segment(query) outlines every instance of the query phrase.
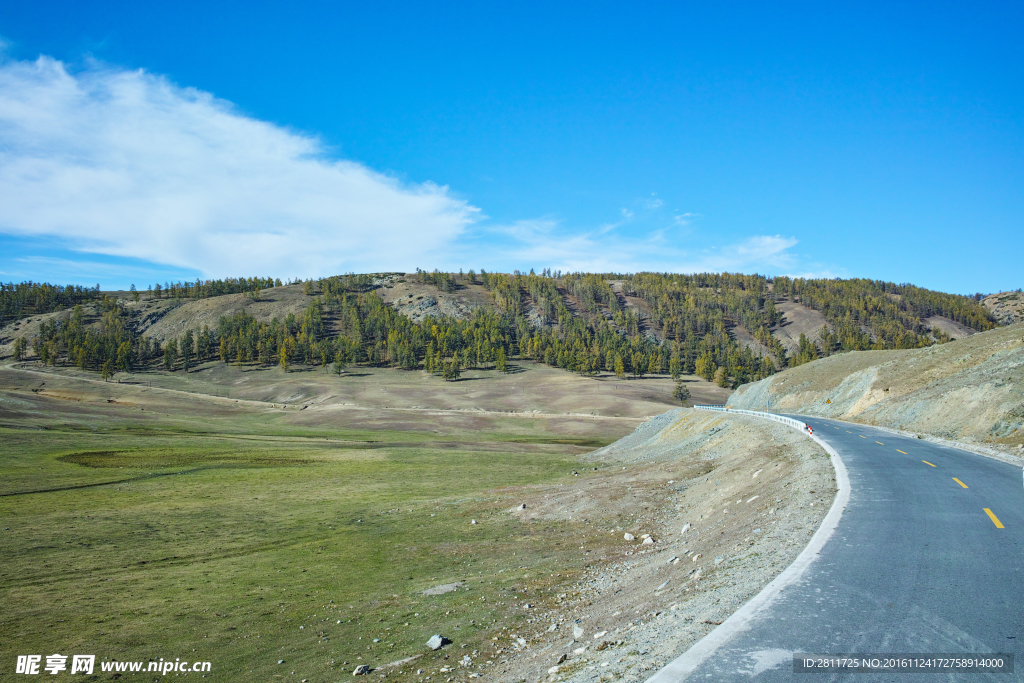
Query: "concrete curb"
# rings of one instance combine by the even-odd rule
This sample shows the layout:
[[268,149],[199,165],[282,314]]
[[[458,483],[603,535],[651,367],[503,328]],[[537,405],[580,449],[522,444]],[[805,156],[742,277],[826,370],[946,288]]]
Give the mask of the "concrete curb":
[[800,580],[835,531],[850,498],[850,484],[847,469],[838,453],[818,437],[811,435],[812,439],[828,453],[835,471],[838,491],[834,502],[819,528],[796,560],[759,593],[741,607],[725,621],[684,653],[647,680],[647,683],[674,683],[684,680],[708,658],[737,635],[749,629],[750,622],[761,612],[771,605],[783,590]]

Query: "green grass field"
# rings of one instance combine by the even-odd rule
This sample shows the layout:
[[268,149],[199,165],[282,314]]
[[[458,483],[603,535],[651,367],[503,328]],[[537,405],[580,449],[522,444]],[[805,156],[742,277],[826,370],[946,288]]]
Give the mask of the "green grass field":
[[[167,397],[144,404],[93,397],[70,400],[68,392],[92,390],[67,384],[60,400],[32,393],[9,377],[12,390],[0,394],[0,605],[0,646],[3,674],[12,673],[18,654],[96,654],[97,661],[177,658],[213,662],[208,680],[340,680],[362,663],[375,667],[418,654],[422,658],[389,671],[391,677],[419,679],[467,654],[482,662],[493,635],[533,617],[519,603],[549,604],[588,560],[573,538],[586,532],[584,521],[519,521],[508,510],[518,504],[516,490],[565,481],[577,464],[576,455],[615,439],[602,433],[560,436],[543,420],[490,419],[471,432],[454,429],[387,431],[298,424],[265,409],[205,404],[201,398]],[[421,595],[428,587],[457,581],[466,582],[458,591],[436,596]],[[454,643],[435,654],[423,645],[436,632]],[[628,431],[636,424],[593,429]],[[120,676],[97,671],[101,681]]]

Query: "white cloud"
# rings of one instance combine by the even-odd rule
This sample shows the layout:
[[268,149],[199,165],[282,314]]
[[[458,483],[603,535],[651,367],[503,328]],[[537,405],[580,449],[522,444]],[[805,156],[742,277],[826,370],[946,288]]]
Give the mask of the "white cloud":
[[649,211],[658,209],[664,205],[663,200],[654,196],[652,192],[652,197],[638,200],[638,203],[645,209]]
[[0,67],[0,232],[21,236],[62,238],[68,248],[140,259],[198,270],[207,276],[300,273],[304,276],[405,268],[442,261],[444,251],[479,215],[479,210],[434,183],[406,184],[353,162],[330,160],[317,139],[247,117],[207,93],[179,87],[154,74],[93,66],[73,75],[57,60],[43,57],[34,62],[5,62]]
[[692,221],[704,217],[699,213],[687,212],[682,214],[673,216],[673,219],[675,224],[682,227],[688,226]]
[[754,236],[729,245],[703,249],[693,241],[675,238],[664,229],[651,231],[644,237],[612,236],[602,229],[586,232],[566,232],[554,219],[547,218],[535,221],[521,221],[509,226],[490,228],[510,238],[511,243],[502,248],[505,268],[551,267],[565,271],[602,272],[662,271],[688,273],[703,272],[756,272],[771,274],[789,271],[797,265],[797,258],[790,250],[798,244],[798,239],[776,235]]

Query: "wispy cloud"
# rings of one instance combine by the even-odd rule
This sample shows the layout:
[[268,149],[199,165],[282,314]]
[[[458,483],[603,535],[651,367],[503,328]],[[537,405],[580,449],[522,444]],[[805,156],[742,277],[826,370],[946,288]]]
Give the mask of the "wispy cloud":
[[673,216],[674,223],[679,226],[687,226],[693,221],[703,217],[700,213],[687,212],[682,214]]
[[568,271],[613,272],[664,271],[691,273],[696,272],[750,272],[775,273],[786,272],[798,266],[798,259],[792,250],[798,242],[795,238],[776,235],[755,236],[721,246],[704,247],[694,241],[674,236],[668,229],[654,230],[640,237],[608,235],[604,229],[589,231],[567,231],[554,219],[546,218],[538,221],[521,221],[512,225],[481,229],[510,237],[502,247],[502,266],[510,270],[514,268],[547,267]]
[[59,237],[72,249],[141,259],[193,269],[207,275],[303,273],[308,276],[403,267],[436,259],[479,215],[479,210],[438,184],[407,184],[356,163],[329,159],[318,139],[242,115],[226,102],[143,71],[127,71],[95,65],[80,73],[70,73],[61,62],[43,56],[35,62],[7,62],[0,65],[0,232],[23,237]]
[[639,200],[639,204],[645,209],[649,210],[654,210],[660,208],[664,205],[664,201],[653,195],[650,197]]

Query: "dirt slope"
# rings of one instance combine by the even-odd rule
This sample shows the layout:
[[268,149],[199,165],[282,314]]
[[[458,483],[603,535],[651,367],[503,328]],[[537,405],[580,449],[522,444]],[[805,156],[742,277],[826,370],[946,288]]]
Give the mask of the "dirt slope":
[[413,281],[414,275],[407,275],[377,290],[382,299],[413,320],[420,321],[429,316],[452,316],[460,318],[468,318],[477,307],[494,307],[494,299],[482,284],[469,284],[464,281],[456,291],[449,293],[443,292],[433,285],[420,283]]
[[978,332],[951,319],[940,316],[932,316],[921,321],[931,329],[940,331],[954,339],[961,339],[975,334]]
[[772,334],[783,346],[790,353],[799,346],[799,337],[802,332],[809,339],[817,343],[820,339],[820,331],[823,326],[831,327],[821,313],[802,304],[793,302],[783,302],[776,305],[777,309],[785,315],[782,323],[771,330]]
[[740,325],[735,325],[730,331],[737,342],[746,348],[751,350],[756,353],[763,355],[769,355],[769,349],[759,342],[747,329]]
[[[527,509],[513,511],[526,525],[536,521],[582,517],[592,527],[595,539],[586,546],[600,549],[601,556],[555,609],[539,610],[533,628],[518,632],[521,642],[498,657],[493,680],[510,682],[543,680],[553,672],[558,680],[580,683],[599,680],[641,681],[704,636],[794,561],[820,523],[835,496],[834,470],[824,452],[794,429],[752,417],[676,409],[642,424],[634,433],[583,458],[585,464],[597,465],[599,472],[553,490],[541,489],[522,498]],[[651,534],[654,544],[642,544],[642,534]]]
[[1024,446],[1024,324],[1016,324],[941,345],[912,350],[853,352],[822,359],[739,388],[727,403],[732,407],[763,410],[769,397],[774,411],[836,417],[893,428],[926,433],[948,439],[1018,448]]

